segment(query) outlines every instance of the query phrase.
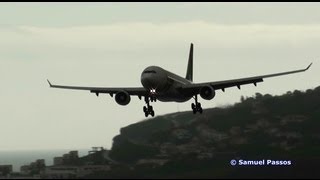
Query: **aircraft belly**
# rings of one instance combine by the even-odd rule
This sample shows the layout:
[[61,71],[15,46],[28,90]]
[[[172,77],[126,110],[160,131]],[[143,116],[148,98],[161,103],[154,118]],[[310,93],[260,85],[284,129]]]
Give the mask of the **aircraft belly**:
[[[157,98],[159,101],[166,102],[183,102],[187,101],[192,98],[192,94],[191,96],[185,95],[187,94],[182,93],[177,90],[180,85],[181,85],[180,82],[173,81],[172,79],[167,78],[167,81],[166,86],[161,93],[161,90],[157,96]],[[168,71],[167,73],[169,73]]]
[[186,96],[178,92],[166,92],[168,93],[164,93],[157,96],[157,98],[159,101],[166,102],[183,102],[187,101],[192,98],[190,96]]

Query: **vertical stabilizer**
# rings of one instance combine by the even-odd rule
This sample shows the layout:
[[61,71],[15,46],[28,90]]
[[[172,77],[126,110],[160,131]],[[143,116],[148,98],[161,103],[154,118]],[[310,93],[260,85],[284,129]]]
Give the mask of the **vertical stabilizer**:
[[186,75],[186,79],[192,82],[193,80],[193,43],[191,43],[189,54],[188,64],[187,69]]

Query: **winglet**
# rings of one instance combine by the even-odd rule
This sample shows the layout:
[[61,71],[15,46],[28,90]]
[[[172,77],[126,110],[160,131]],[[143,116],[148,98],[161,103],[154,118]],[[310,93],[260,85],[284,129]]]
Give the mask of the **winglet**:
[[304,70],[307,70],[311,67],[312,63],[310,63],[310,65]]
[[50,87],[52,87],[52,85],[48,79],[47,80],[48,84],[49,82]]

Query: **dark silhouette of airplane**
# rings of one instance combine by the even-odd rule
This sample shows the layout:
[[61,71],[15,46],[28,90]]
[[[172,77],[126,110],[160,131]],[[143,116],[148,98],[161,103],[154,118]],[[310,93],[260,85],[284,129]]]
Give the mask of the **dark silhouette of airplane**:
[[51,84],[49,80],[47,80],[51,88],[59,88],[81,90],[90,90],[91,93],[95,93],[97,96],[101,93],[108,93],[112,98],[115,93],[115,101],[121,105],[127,105],[131,99],[131,95],[138,96],[141,101],[142,96],[147,104],[143,108],[146,118],[149,114],[154,117],[154,109],[149,103],[158,100],[164,102],[185,102],[194,97],[195,103],[190,104],[194,114],[197,112],[202,113],[202,109],[201,105],[198,101],[198,93],[203,99],[210,100],[215,97],[215,91],[221,89],[224,93],[226,88],[237,86],[239,90],[241,85],[249,84],[253,84],[256,86],[258,82],[263,82],[263,79],[266,78],[301,72],[308,70],[312,63],[307,68],[303,69],[272,74],[236,79],[221,81],[198,83],[193,83],[193,45],[191,42],[187,70],[185,78],[182,77],[157,66],[150,66],[145,69],[144,70],[141,75],[141,82],[143,87],[92,87],[69,86],[57,85]]

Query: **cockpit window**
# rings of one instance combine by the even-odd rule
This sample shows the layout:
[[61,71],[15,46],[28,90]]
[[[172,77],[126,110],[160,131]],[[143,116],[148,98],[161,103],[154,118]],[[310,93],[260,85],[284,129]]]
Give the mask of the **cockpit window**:
[[144,71],[144,73],[156,73],[156,71],[152,70],[148,70]]

